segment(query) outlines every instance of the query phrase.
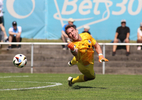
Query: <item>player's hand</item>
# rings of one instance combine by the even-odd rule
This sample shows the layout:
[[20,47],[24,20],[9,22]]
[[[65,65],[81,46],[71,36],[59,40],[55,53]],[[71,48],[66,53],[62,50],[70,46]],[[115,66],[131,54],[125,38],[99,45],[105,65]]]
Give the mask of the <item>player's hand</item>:
[[69,49],[70,48],[72,50],[74,50],[74,44],[71,42],[70,41],[67,45]]
[[100,63],[104,61],[106,62],[110,61],[102,56],[104,55],[99,55],[99,61]]

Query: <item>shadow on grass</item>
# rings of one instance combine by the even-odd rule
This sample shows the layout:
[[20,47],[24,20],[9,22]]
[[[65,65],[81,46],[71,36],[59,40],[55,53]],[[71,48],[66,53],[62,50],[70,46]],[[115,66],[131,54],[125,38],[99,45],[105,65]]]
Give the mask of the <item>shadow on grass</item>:
[[97,87],[85,86],[74,85],[72,88],[75,89],[88,88],[96,88],[103,89],[107,89],[103,87]]

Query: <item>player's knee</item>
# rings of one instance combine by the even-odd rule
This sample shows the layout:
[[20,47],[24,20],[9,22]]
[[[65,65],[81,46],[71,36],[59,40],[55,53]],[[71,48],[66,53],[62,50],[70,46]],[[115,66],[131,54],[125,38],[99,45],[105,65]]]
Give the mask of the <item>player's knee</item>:
[[96,74],[94,72],[94,80],[96,78]]
[[95,76],[90,77],[86,77],[85,75],[84,79],[85,81],[94,80],[95,78]]
[[90,80],[94,80],[96,75],[95,76],[95,72],[94,75],[93,75],[88,79]]
[[96,78],[94,77],[90,78],[87,80],[94,80]]
[[93,80],[97,77],[94,77],[96,76],[92,77],[92,81]]
[[89,78],[88,80],[94,80],[95,78],[94,76],[93,78]]

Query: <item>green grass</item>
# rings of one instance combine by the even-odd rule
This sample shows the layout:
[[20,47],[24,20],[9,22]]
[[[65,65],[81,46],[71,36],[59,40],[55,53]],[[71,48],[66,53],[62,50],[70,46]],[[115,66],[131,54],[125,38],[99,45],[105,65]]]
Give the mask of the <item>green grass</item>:
[[[76,77],[76,76],[80,74],[38,74],[18,73],[0,73],[0,100],[142,100],[142,76],[140,75],[96,75],[96,79],[92,81],[85,82],[79,83],[74,84],[72,88],[67,85],[67,80],[68,76]],[[51,84],[47,82],[53,82],[60,83],[63,85],[38,89],[31,89],[11,90],[2,90],[4,89],[23,88],[34,87],[38,87],[51,85]],[[24,76],[22,77],[19,76]]]

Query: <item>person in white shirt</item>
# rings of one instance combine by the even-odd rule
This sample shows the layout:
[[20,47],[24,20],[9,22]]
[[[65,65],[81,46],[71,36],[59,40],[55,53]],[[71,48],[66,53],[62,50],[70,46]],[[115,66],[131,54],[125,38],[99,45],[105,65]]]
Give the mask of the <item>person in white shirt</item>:
[[[16,42],[20,42],[21,34],[22,30],[21,26],[17,26],[17,22],[15,21],[12,22],[12,26],[13,27],[9,28],[9,42],[13,42],[12,41],[14,37],[16,38]],[[8,49],[11,49],[11,44],[9,44]],[[20,48],[19,44],[18,46],[17,44],[17,48]]]
[[[142,43],[142,23],[141,21],[140,26],[137,31],[137,43]],[[141,50],[141,46],[139,46],[138,45],[137,50]]]
[[6,33],[5,28],[3,25],[3,10],[2,12],[3,6],[3,0],[0,0],[0,27],[4,34],[4,39],[6,43],[8,41],[8,37]]

